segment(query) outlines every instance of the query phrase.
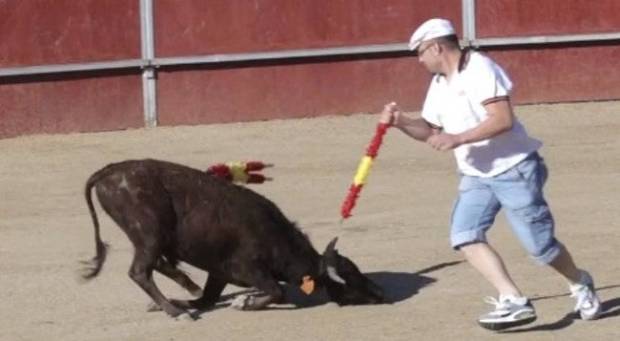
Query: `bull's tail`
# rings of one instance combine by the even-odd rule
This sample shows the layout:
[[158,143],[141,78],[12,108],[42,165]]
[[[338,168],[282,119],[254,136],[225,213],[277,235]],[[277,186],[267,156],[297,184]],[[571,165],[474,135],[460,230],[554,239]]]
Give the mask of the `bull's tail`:
[[95,257],[90,260],[83,262],[87,265],[82,274],[83,279],[91,279],[97,276],[101,270],[106,259],[107,251],[107,244],[101,240],[100,232],[100,228],[96,212],[93,203],[91,195],[92,189],[96,184],[96,183],[109,174],[111,168],[108,166],[94,173],[88,180],[85,186],[85,190],[84,194],[94,226],[96,251]]

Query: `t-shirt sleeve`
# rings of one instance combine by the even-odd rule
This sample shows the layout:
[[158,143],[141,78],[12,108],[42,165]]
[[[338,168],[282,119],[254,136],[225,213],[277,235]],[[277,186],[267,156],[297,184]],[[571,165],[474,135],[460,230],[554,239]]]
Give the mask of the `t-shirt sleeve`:
[[478,69],[473,72],[477,76],[472,81],[473,84],[469,84],[468,88],[470,92],[469,97],[473,100],[483,105],[484,105],[509,98],[513,85],[505,71],[498,65],[488,58],[483,57],[476,61],[475,66]]
[[436,89],[437,85],[436,76],[434,76],[431,81],[423,106],[422,110],[421,117],[429,123],[437,127],[442,127],[440,117],[441,109],[439,105],[440,104]]

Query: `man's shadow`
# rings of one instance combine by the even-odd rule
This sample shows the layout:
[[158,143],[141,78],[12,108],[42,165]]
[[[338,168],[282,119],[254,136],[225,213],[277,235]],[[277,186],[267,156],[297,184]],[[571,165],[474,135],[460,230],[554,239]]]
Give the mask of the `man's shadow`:
[[[423,288],[437,281],[437,279],[424,275],[447,267],[458,265],[464,261],[454,261],[437,264],[413,273],[399,272],[379,272],[365,273],[366,276],[383,289],[385,297],[385,304],[391,304],[405,300],[415,295]],[[306,295],[297,287],[286,284],[284,284],[286,299],[286,304],[274,305],[266,309],[276,310],[299,309],[313,307],[329,303],[330,301],[324,289],[317,292],[311,295]],[[260,295],[260,292],[254,289],[247,289],[224,295],[223,294],[215,308],[222,308],[230,305],[230,303],[237,295]]]
[[[536,325],[529,327],[499,331],[504,334],[538,331],[549,331],[563,329],[573,324],[575,320],[579,320],[580,318],[578,313],[574,312],[570,312],[557,321],[551,323]],[[602,312],[598,319],[604,319],[616,316],[620,316],[620,297],[608,300],[601,303],[602,308]],[[560,295],[556,295],[540,297],[531,299],[533,301],[555,298],[564,296],[568,296],[568,294],[562,294]],[[596,289],[598,292],[606,290],[620,287],[620,285],[609,285],[611,286],[600,287]]]

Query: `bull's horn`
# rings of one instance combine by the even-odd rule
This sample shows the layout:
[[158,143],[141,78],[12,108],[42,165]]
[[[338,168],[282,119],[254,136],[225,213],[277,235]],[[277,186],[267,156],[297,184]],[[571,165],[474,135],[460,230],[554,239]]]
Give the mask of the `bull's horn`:
[[338,240],[338,237],[335,237],[330,241],[326,247],[325,252],[324,250],[324,255],[330,254],[335,251],[335,245]]
[[327,269],[327,273],[330,279],[331,279],[336,282],[344,285],[345,283],[346,285],[346,281],[339,276],[336,270],[333,266],[329,266],[328,264]]
[[323,254],[323,259],[322,261],[325,267],[325,271],[326,271],[329,278],[338,283],[342,284],[346,284],[346,282],[338,273],[336,269],[337,259],[337,252],[335,249],[335,245],[339,237],[335,237],[327,245]]

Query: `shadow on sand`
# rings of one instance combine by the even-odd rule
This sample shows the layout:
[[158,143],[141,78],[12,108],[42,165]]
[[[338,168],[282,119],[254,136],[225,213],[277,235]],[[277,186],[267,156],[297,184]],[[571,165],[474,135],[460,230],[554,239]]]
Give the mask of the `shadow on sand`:
[[437,281],[437,279],[424,275],[447,267],[458,265],[464,261],[455,261],[437,264],[414,273],[394,272],[383,272],[367,273],[366,275],[372,280],[384,289],[387,303],[396,303],[407,299],[415,295],[423,288]]
[[[365,273],[369,278],[384,289],[386,300],[385,304],[389,304],[403,301],[417,294],[422,289],[436,282],[435,278],[426,276],[426,274],[448,267],[458,265],[464,261],[454,261],[442,263],[426,268],[414,273],[396,272],[381,272]],[[270,306],[267,310],[289,310],[312,307],[325,304],[330,302],[324,290],[312,295],[305,295],[296,287],[285,285],[287,304]],[[550,331],[563,329],[573,324],[575,320],[580,319],[577,313],[571,312],[554,322],[515,329],[504,330],[497,332],[505,334],[541,331]],[[620,316],[620,297],[602,302],[602,314],[598,317],[599,320]],[[260,291],[253,289],[246,289],[223,295],[217,305],[208,311],[228,307],[233,299],[239,295],[261,295]],[[567,296],[570,294],[559,294],[532,298],[531,301],[537,301]],[[611,285],[596,288],[598,292],[620,287],[620,285]],[[196,317],[206,312],[206,311],[196,312]]]
[[[366,273],[364,274],[384,290],[386,300],[386,304],[396,303],[407,299],[415,295],[423,288],[437,281],[437,279],[424,275],[447,267],[459,265],[463,261],[454,261],[437,264],[414,273],[398,272],[378,272]],[[326,304],[330,302],[325,290],[320,290],[316,293],[312,295],[305,295],[299,288],[289,285],[285,285],[286,300],[287,304],[274,305],[267,308],[269,310],[286,310],[312,307]],[[229,306],[231,301],[238,295],[260,295],[260,291],[253,289],[246,289],[223,295],[217,305],[210,310],[221,308]]]

